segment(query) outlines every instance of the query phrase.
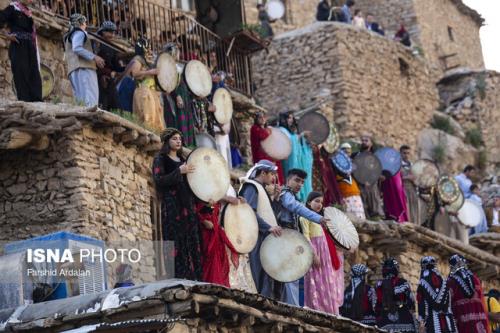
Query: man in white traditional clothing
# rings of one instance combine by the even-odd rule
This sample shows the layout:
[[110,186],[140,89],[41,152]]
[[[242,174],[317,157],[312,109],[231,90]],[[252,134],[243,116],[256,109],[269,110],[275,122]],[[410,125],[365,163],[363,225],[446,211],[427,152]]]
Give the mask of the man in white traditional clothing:
[[73,90],[76,103],[88,106],[93,106],[98,105],[99,99],[99,93],[98,80],[96,71],[97,67],[103,68],[105,64],[104,59],[93,53],[93,48],[86,31],[87,25],[86,17],[77,13],[70,16],[70,30],[64,36],[65,57],[68,67],[68,74]]
[[258,223],[259,233],[258,240],[254,248],[250,253],[250,265],[257,292],[267,297],[278,298],[280,289],[275,288],[275,280],[270,277],[263,269],[260,259],[260,247],[265,237],[270,234],[279,237],[282,230],[277,221],[272,205],[272,201],[266,190],[266,186],[272,185],[275,181],[276,175],[278,168],[273,162],[266,160],[261,160],[252,168],[248,172],[245,178],[242,179],[243,183],[239,193],[253,209],[255,211]]

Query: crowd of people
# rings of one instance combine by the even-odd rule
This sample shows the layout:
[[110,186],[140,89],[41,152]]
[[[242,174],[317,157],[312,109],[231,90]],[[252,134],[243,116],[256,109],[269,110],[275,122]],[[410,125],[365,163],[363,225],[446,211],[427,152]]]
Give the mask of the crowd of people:
[[[343,170],[323,148],[310,143],[308,132],[299,133],[293,113],[287,112],[279,116],[279,128],[292,142],[292,152],[287,160],[273,160],[263,148],[262,144],[272,133],[264,114],[257,112],[251,132],[251,144],[254,164],[242,179],[238,193],[229,194],[219,202],[202,202],[193,196],[186,179],[187,174],[194,171],[194,166],[187,164],[182,153],[183,132],[175,128],[168,128],[162,136],[163,148],[155,159],[153,171],[158,190],[161,194],[164,232],[164,238],[175,242],[175,277],[206,281],[261,294],[287,303],[345,316],[369,325],[374,325],[397,332],[469,332],[468,327],[475,327],[477,332],[488,332],[490,319],[493,326],[499,319],[484,306],[480,280],[468,269],[466,260],[458,254],[450,258],[451,273],[446,280],[437,271],[435,258],[422,257],[422,272],[416,299],[412,293],[409,283],[399,276],[399,263],[391,257],[382,263],[382,278],[373,288],[366,283],[367,267],[358,263],[352,266],[350,284],[344,289],[344,253],[324,227],[328,220],[323,215],[324,207],[338,205],[354,218],[389,219],[402,223],[409,221],[435,227],[436,211],[441,212],[440,203],[434,204],[434,189],[421,189],[432,193],[430,202],[423,200],[421,190],[413,183],[410,158],[410,146],[401,146],[402,170],[393,176],[384,173],[375,185],[359,184],[349,170]],[[261,262],[261,244],[267,236],[281,237],[284,229],[300,231],[310,243],[314,253],[313,265],[304,277],[304,300],[300,302],[299,281],[283,283],[275,280],[265,271]],[[257,244],[248,255],[239,254],[225,235],[221,211],[223,204],[237,205],[243,202],[248,203],[256,213],[259,232]],[[373,141],[369,135],[363,135],[359,152],[354,152],[351,143],[343,143],[338,150],[348,158],[362,152],[376,152]],[[457,179],[466,197],[472,196],[474,168],[469,165]],[[490,297],[489,301],[496,310],[496,299]],[[426,205],[427,209],[421,209],[420,204]]]

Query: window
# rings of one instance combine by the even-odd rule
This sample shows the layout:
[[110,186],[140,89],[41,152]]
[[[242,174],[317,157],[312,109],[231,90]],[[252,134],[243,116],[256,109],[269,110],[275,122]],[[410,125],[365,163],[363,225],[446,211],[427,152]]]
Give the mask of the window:
[[180,9],[184,11],[188,11],[193,12],[196,10],[195,7],[195,1],[193,0],[172,0],[172,7],[178,9]]
[[450,41],[454,42],[455,41],[454,37],[453,28],[449,26],[447,27],[448,33],[448,34]]

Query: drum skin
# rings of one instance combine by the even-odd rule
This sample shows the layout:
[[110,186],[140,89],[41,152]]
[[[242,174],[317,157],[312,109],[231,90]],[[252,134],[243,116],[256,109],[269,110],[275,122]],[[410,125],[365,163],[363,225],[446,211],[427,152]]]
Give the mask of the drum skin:
[[226,194],[230,185],[230,176],[228,166],[226,161],[220,153],[213,149],[204,147],[200,147],[192,151],[187,160],[187,164],[195,166],[195,171],[187,174],[187,181],[194,195],[199,199],[205,202],[216,202],[222,199]]
[[228,90],[224,88],[218,88],[215,92],[213,98],[213,103],[216,108],[214,115],[218,123],[222,125],[229,124],[232,118],[233,112],[233,105],[231,96]]
[[228,204],[224,209],[223,216],[223,222],[225,233],[238,253],[245,254],[251,252],[254,248],[257,242],[259,232],[257,219],[254,211],[251,206],[245,203],[241,203],[237,205]]
[[459,194],[456,200],[446,205],[445,206],[446,211],[449,212],[453,213],[457,213],[463,205],[465,200],[463,193],[459,188]]
[[292,149],[291,142],[287,135],[277,128],[271,127],[271,135],[261,142],[262,148],[267,155],[276,160],[284,160],[288,158],[291,153]]
[[170,93],[175,90],[178,84],[178,75],[176,62],[170,54],[166,53],[161,53],[157,58],[155,67],[159,69],[159,73],[156,78],[158,84],[164,92]]
[[373,186],[378,180],[382,174],[382,166],[378,158],[373,154],[369,152],[362,152],[357,154],[353,161],[354,166],[353,169],[353,175],[357,182],[364,185],[368,184]]
[[276,20],[282,18],[285,14],[285,7],[282,1],[278,0],[270,0],[267,2],[266,9],[270,19],[272,20]]
[[481,223],[482,218],[482,214],[481,207],[473,201],[466,199],[462,207],[458,211],[458,219],[460,223],[469,228],[475,227]]
[[339,148],[340,144],[340,138],[337,130],[334,124],[330,122],[330,133],[326,141],[323,145],[323,146],[327,153],[332,154]]
[[446,175],[444,175],[439,178],[437,185],[438,194],[441,200],[445,203],[451,203],[456,201],[460,196],[461,191],[459,185],[455,179],[450,177]]
[[311,132],[309,139],[311,140],[311,142],[318,145],[324,143],[328,139],[330,132],[330,126],[327,119],[324,115],[317,112],[309,112],[302,116],[298,121],[298,125],[300,132],[309,131]]
[[290,229],[282,229],[282,234],[279,238],[271,234],[266,237],[263,242],[260,249],[260,257],[263,269],[269,275],[274,279],[281,282],[290,282],[295,281],[303,277],[309,270],[312,265],[313,259],[313,249],[309,242],[300,232]]
[[350,219],[341,211],[333,207],[327,207],[324,212],[324,217],[330,220],[330,221],[326,223],[326,228],[337,244],[343,248],[347,250],[354,250],[358,248],[359,244],[359,236],[357,231]]
[[377,150],[375,154],[380,161],[384,171],[388,171],[392,176],[396,175],[401,169],[401,157],[400,152],[390,147],[384,147]]
[[195,134],[196,146],[198,147],[213,148],[211,149],[217,150],[217,144],[215,138],[213,138],[210,134],[206,133],[197,133]]
[[423,159],[417,161],[412,165],[411,170],[412,174],[415,175],[415,183],[418,187],[425,188],[429,188],[435,186],[439,178],[439,169],[435,163],[430,160]]
[[192,93],[199,97],[203,98],[209,96],[211,92],[212,88],[212,79],[211,75],[207,66],[200,61],[196,60],[192,60],[187,63],[184,72],[186,82],[188,86]]

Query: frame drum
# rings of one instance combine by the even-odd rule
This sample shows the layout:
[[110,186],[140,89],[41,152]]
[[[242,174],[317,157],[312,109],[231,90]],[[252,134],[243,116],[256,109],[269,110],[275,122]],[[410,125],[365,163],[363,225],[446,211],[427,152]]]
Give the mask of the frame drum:
[[229,124],[232,118],[233,112],[233,105],[231,96],[228,90],[224,88],[218,88],[215,92],[213,96],[213,103],[216,108],[214,115],[218,123],[222,125]]
[[312,265],[313,259],[313,250],[308,240],[299,232],[295,230],[284,228],[280,237],[276,237],[271,234],[266,237],[262,243],[260,250],[260,257],[262,266],[266,273],[276,280],[282,282],[290,282],[298,280],[306,274]]
[[412,165],[411,170],[412,174],[415,175],[415,182],[418,187],[423,188],[429,188],[436,185],[439,178],[439,168],[434,162],[430,160],[423,159],[417,161]]
[[212,88],[212,79],[211,75],[207,66],[200,61],[196,60],[191,60],[186,65],[184,73],[187,85],[194,95],[203,98],[209,96],[211,92]]
[[251,252],[254,248],[257,242],[259,233],[258,224],[255,213],[249,204],[241,203],[237,205],[233,205],[229,204],[225,206],[223,213],[223,224],[225,232],[228,238],[238,253],[245,254]]
[[359,236],[357,231],[350,219],[341,211],[333,207],[327,207],[324,212],[324,216],[330,220],[326,225],[327,229],[332,237],[339,246],[347,250],[354,250],[358,248],[359,244]]
[[226,194],[230,185],[230,175],[227,163],[221,154],[215,150],[210,148],[201,147],[196,149],[191,152],[187,159],[187,163],[195,166],[195,172],[187,174],[187,181],[192,191],[196,197],[205,202],[213,201],[216,202],[223,198]]
[[288,158],[291,153],[292,149],[291,142],[287,135],[278,128],[270,127],[271,131],[271,135],[261,142],[262,150],[272,158],[276,160],[284,160]]
[[473,228],[480,224],[483,217],[483,213],[481,207],[473,201],[466,199],[463,204],[463,205],[458,211],[458,219],[460,223],[469,228]]
[[160,53],[156,60],[156,64],[155,67],[159,69],[159,73],[156,78],[156,81],[163,91],[170,93],[175,90],[178,84],[178,75],[176,62],[170,54],[164,52]]
[[276,20],[282,18],[285,14],[285,7],[282,1],[278,0],[270,0],[267,2],[266,9],[270,19],[272,20]]
[[309,112],[302,116],[298,121],[298,125],[300,132],[308,131],[312,132],[310,138],[311,142],[318,145],[324,143],[328,139],[330,132],[330,126],[327,119],[323,114],[316,112]]

